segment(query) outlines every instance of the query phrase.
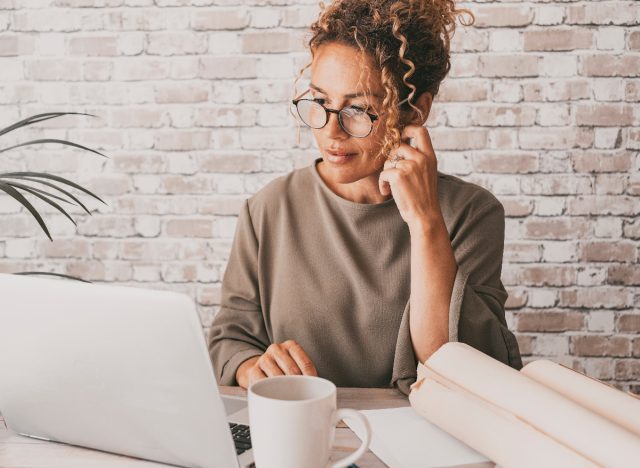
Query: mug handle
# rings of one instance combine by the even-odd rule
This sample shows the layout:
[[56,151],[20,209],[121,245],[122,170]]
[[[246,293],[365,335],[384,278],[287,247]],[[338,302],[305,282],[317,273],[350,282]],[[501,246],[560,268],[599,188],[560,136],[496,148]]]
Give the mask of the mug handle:
[[344,458],[335,462],[331,466],[331,468],[343,468],[347,467],[359,459],[368,449],[372,435],[371,427],[368,420],[365,415],[358,411],[353,409],[348,409],[342,408],[336,410],[335,417],[336,423],[342,419],[349,418],[354,418],[359,420],[365,429],[365,437],[362,443],[358,449]]

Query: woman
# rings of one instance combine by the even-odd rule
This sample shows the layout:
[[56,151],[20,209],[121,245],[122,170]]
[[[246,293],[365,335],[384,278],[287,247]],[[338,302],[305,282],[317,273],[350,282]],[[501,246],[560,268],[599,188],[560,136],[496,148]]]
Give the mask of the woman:
[[518,369],[522,366],[516,340],[506,327],[504,305],[507,295],[500,279],[504,237],[504,210],[496,198],[483,188],[437,172],[437,161],[427,130],[423,127],[440,84],[450,69],[449,42],[458,16],[469,11],[456,9],[452,0],[409,1],[365,0],[337,0],[323,10],[312,28],[310,65],[311,88],[293,101],[301,121],[311,127],[321,155],[312,165],[274,180],[247,201],[242,208],[222,288],[221,308],[210,329],[209,349],[220,384],[247,386],[255,380],[283,374],[320,375],[340,386],[365,387],[396,387],[406,394],[416,377],[416,367],[447,341],[460,340]]

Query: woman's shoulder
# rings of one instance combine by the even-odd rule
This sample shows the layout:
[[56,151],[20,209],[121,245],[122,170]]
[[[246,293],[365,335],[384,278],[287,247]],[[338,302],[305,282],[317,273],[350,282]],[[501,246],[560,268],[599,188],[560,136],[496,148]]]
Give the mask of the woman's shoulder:
[[462,215],[467,216],[471,213],[489,210],[496,210],[504,212],[502,204],[493,193],[481,186],[452,175],[438,172],[438,192],[441,209],[445,218],[456,218]]
[[305,201],[305,196],[312,188],[312,175],[310,171],[310,166],[295,169],[289,173],[275,177],[266,183],[267,184],[250,197],[247,201],[252,218],[261,217],[268,213],[274,213],[285,208],[294,206]]

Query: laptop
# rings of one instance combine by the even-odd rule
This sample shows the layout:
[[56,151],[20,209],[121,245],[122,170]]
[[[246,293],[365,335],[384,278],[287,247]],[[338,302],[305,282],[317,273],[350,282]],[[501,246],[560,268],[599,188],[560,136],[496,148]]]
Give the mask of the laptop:
[[245,399],[221,397],[218,388],[199,317],[192,298],[173,292],[83,283],[66,279],[0,274],[0,410],[9,428],[24,436],[76,445],[185,467],[221,468],[250,466],[253,460]]

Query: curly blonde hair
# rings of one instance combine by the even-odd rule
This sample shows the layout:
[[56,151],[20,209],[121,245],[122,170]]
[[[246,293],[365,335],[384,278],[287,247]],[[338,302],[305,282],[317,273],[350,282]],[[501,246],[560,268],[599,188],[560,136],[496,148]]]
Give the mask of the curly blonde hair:
[[[381,148],[376,158],[385,155],[400,144],[401,136],[400,129],[412,107],[423,118],[423,113],[412,102],[423,93],[428,92],[435,96],[442,81],[450,70],[450,41],[454,34],[458,16],[462,25],[469,26],[476,20],[470,10],[457,9],[453,0],[335,0],[328,6],[320,2],[321,11],[317,20],[310,26],[311,34],[308,44],[312,58],[299,72],[294,84],[294,88],[306,69],[311,66],[315,52],[320,45],[335,42],[355,47],[373,59],[380,70],[384,95],[382,106],[387,116],[386,127]],[[468,15],[468,21],[464,21],[462,15]],[[405,98],[409,101],[399,106]]]

